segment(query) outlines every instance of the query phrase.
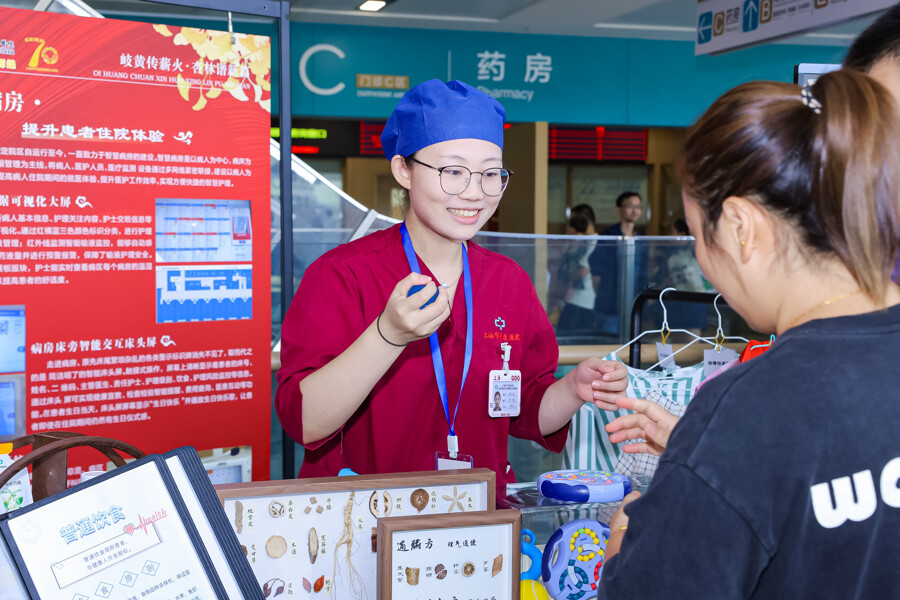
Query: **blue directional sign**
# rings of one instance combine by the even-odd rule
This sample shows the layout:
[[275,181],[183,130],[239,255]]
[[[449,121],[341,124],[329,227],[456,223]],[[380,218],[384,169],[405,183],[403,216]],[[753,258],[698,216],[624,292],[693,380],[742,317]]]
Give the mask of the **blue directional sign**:
[[713,13],[711,11],[700,14],[698,24],[698,44],[703,44],[708,42],[712,39],[713,29],[712,25],[713,19]]
[[754,31],[759,28],[759,0],[745,0],[743,7],[742,30],[744,33]]

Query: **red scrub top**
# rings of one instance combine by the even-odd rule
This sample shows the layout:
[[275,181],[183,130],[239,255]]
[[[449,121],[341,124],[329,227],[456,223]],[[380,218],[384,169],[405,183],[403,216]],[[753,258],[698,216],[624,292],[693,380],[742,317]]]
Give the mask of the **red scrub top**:
[[[428,339],[410,342],[359,408],[338,432],[326,439],[311,443],[303,441],[300,381],[344,351],[379,316],[396,284],[410,273],[398,225],[335,248],[308,267],[283,323],[281,360],[275,404],[281,422],[288,434],[307,449],[299,477],[335,476],[345,466],[360,474],[435,470],[435,451],[446,451],[449,430],[437,386]],[[555,334],[528,275],[515,261],[469,242],[468,251],[473,289],[473,354],[455,425],[460,453],[474,456],[474,467],[487,467],[496,471],[498,498],[504,497],[506,483],[516,481],[507,461],[508,435],[533,441],[557,453],[565,446],[569,426],[544,438],[539,431],[538,410],[546,389],[554,382],[559,352]],[[451,419],[457,401],[464,359],[466,328],[464,289],[461,280],[456,288],[451,315],[438,330],[446,376]],[[522,371],[522,410],[517,418],[489,418],[489,370],[502,369],[501,342],[511,345],[510,368]],[[420,258],[422,273],[433,277]]]

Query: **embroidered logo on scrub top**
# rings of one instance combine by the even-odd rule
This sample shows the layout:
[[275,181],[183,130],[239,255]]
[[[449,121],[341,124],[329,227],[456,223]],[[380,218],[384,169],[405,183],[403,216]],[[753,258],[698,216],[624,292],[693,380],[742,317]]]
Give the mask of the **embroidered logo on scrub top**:
[[492,332],[484,331],[482,339],[487,340],[491,340],[505,342],[516,342],[521,341],[522,337],[521,334],[515,333],[510,333]]
[[498,316],[495,320],[494,322],[495,326],[502,330],[505,328],[506,324],[504,320],[500,317]]

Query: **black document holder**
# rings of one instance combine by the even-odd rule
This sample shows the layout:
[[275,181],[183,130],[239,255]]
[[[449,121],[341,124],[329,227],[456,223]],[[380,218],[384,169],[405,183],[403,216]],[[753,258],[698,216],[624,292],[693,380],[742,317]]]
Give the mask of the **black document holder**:
[[[70,599],[83,597],[94,600],[105,597],[142,597],[142,591],[155,590],[149,597],[167,597],[188,584],[187,579],[179,585],[181,566],[196,560],[203,572],[192,576],[204,584],[197,587],[202,597],[219,600],[263,600],[259,586],[227,521],[207,474],[195,450],[186,446],[164,455],[150,455],[24,508],[0,516],[0,552],[8,552],[10,568],[20,580],[28,600]],[[156,482],[148,488],[148,494],[165,493],[158,504],[174,509],[175,514],[154,519],[155,514],[132,514],[128,508],[117,504],[116,485],[129,486],[120,488],[122,497],[134,492],[134,480],[141,473],[160,476],[162,487]],[[120,508],[125,516],[86,533],[72,534],[69,525],[97,513],[82,506],[88,497],[92,502],[102,497],[102,507]],[[161,543],[167,543],[164,570],[160,568],[161,560],[153,567],[146,551]],[[46,551],[36,552],[42,543],[29,541],[29,525],[37,529],[36,535],[50,537]],[[150,527],[158,540],[145,548],[135,545],[134,539],[148,535]],[[65,526],[68,535],[76,538],[72,546],[59,526],[61,514],[72,514]],[[155,521],[172,516],[178,518],[164,522],[168,535],[160,536]],[[101,523],[113,513],[99,510]],[[49,592],[51,580],[60,589]],[[183,537],[180,541],[172,538],[172,534]],[[63,537],[64,547],[56,536]]]

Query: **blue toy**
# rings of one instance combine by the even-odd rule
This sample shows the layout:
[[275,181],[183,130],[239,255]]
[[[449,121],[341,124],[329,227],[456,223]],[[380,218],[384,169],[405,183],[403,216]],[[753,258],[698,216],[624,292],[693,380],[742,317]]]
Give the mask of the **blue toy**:
[[621,501],[632,489],[631,481],[626,476],[616,473],[594,470],[562,470],[545,473],[539,477],[537,485],[539,491],[544,497],[571,502],[614,502]]
[[556,600],[585,600],[597,597],[597,583],[600,579],[605,559],[606,544],[609,538],[610,528],[606,525],[595,520],[579,519],[566,524],[553,534],[545,547],[542,563],[542,578],[549,595]]
[[[412,286],[409,291],[407,295],[408,297],[416,293],[425,288],[425,284],[418,284]],[[436,300],[438,296],[438,291],[436,290],[435,294],[419,308],[421,309],[425,308]]]
[[521,574],[520,580],[536,580],[541,576],[542,552],[533,544],[536,540],[535,534],[531,530],[523,528],[521,532],[521,553],[527,556],[531,559],[531,565],[529,569]]

